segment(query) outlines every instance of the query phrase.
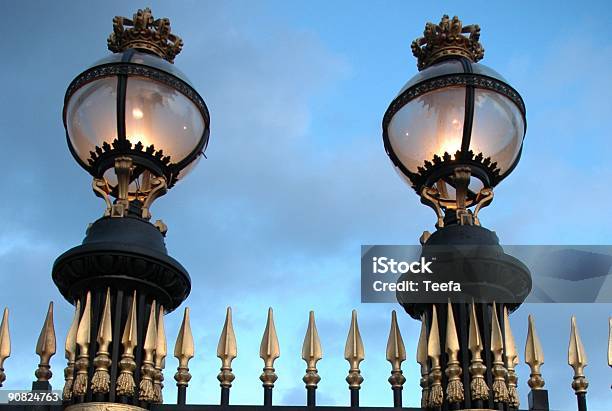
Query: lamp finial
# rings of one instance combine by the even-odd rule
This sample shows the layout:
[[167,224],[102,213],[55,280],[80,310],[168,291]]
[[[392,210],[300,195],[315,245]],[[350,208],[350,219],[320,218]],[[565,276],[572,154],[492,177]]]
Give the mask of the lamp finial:
[[480,33],[480,27],[476,24],[464,26],[456,15],[451,20],[448,15],[444,15],[438,25],[430,22],[426,23],[425,29],[423,35],[412,42],[411,46],[413,54],[418,60],[417,66],[420,71],[442,59],[449,56],[459,56],[467,58],[473,62],[476,62],[482,59],[484,55],[484,49],[479,41]]
[[151,11],[148,7],[144,9],[140,9],[134,14],[132,19],[120,16],[113,17],[113,30],[108,39],[108,47],[110,51],[117,53],[122,52],[131,48],[147,50],[172,63],[174,59],[182,50],[183,42],[181,38],[171,33],[170,20],[166,18],[154,19]]

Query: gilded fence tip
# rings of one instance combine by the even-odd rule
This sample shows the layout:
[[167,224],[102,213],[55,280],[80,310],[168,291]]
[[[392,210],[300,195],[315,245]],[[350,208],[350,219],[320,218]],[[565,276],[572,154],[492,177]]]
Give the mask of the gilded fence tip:
[[504,324],[504,341],[507,373],[508,398],[508,405],[514,408],[518,408],[520,404],[517,389],[517,384],[518,378],[515,371],[515,367],[519,362],[519,358],[510,324],[507,307],[505,305],[503,310]]
[[392,387],[401,389],[406,381],[406,379],[403,374],[401,367],[402,362],[406,360],[406,352],[405,347],[398,324],[396,311],[393,309],[391,317],[391,325],[386,350],[386,358],[392,365],[391,375],[388,380]]
[[302,359],[307,363],[306,373],[303,378],[306,387],[310,387],[317,388],[317,384],[320,382],[321,378],[316,367],[318,361],[322,359],[323,355],[322,348],[315,321],[314,311],[310,311],[309,316],[309,321],[302,348]]
[[543,389],[545,382],[542,377],[540,368],[544,363],[544,356],[541,344],[537,334],[534,320],[532,315],[529,315],[528,320],[528,331],[525,349],[525,362],[530,366],[530,377],[528,381],[529,387],[533,390],[539,390]]
[[360,333],[357,320],[357,311],[353,309],[352,314],[351,323],[345,346],[344,356],[350,365],[348,376],[345,377],[350,389],[360,389],[362,382],[363,384],[364,379],[360,371],[360,364],[365,358],[365,351],[362,339]]
[[217,348],[217,356],[221,361],[221,365],[220,372],[217,377],[221,387],[230,389],[236,376],[233,374],[231,365],[233,360],[237,357],[237,346],[232,319],[232,312],[231,307],[227,307],[225,320],[219,340]]
[[491,343],[491,351],[493,355],[492,367],[492,371],[494,378],[492,389],[494,394],[494,401],[497,403],[507,403],[509,400],[509,395],[506,383],[507,370],[504,366],[503,358],[504,348],[502,331],[499,321],[495,301],[492,305],[492,320]]
[[574,372],[572,387],[576,394],[586,393],[589,383],[584,373],[584,369],[588,364],[587,356],[578,331],[575,315],[571,317],[571,326],[570,341],[568,351],[568,364],[573,368]]
[[174,351],[174,357],[178,359],[179,363],[177,368],[177,372],[174,377],[177,383],[177,386],[187,386],[192,376],[189,372],[188,362],[194,357],[195,353],[194,341],[190,324],[190,308],[186,306],[182,322],[176,341]]
[[442,374],[440,361],[441,351],[440,336],[438,323],[437,310],[435,305],[432,306],[432,315],[431,324],[427,347],[428,356],[431,361],[431,370],[429,376],[430,387],[428,403],[428,407],[433,408],[442,406],[444,397],[442,385]]
[[449,300],[447,307],[447,318],[446,337],[445,341],[446,345],[446,352],[448,356],[448,361],[445,373],[448,379],[446,394],[449,403],[457,403],[464,400],[464,388],[461,379],[462,369],[459,360],[459,355],[460,347],[454,317],[452,303]]
[[65,382],[62,395],[63,400],[68,401],[72,399],[72,392],[73,386],[76,355],[76,339],[79,322],[81,304],[77,299],[76,303],[74,315],[65,340],[65,358],[67,361],[67,365],[64,370],[64,374]]
[[9,312],[8,308],[4,308],[3,313],[2,320],[0,324],[0,387],[2,387],[3,382],[7,379],[4,371],[4,361],[10,356],[11,352],[11,347],[9,327]]
[[50,359],[56,352],[56,339],[53,316],[53,302],[50,302],[44,323],[36,345],[36,354],[40,357],[40,361],[38,368],[35,372],[35,376],[37,377],[37,381],[42,382],[48,381],[52,378],[52,373],[50,369]]
[[92,391],[97,394],[107,394],[110,390],[110,376],[109,371],[112,363],[109,351],[109,346],[112,341],[112,328],[111,309],[110,290],[108,287],[97,337],[98,350],[93,362],[95,369],[91,382]]
[[480,334],[478,321],[476,313],[476,307],[473,299],[470,308],[470,319],[468,339],[468,347],[471,353],[471,359],[469,369],[471,380],[470,386],[471,398],[474,401],[480,400],[485,401],[489,399],[489,388],[486,383],[485,379],[486,367],[483,363],[481,353],[484,347]]
[[163,403],[163,396],[162,392],[163,386],[163,370],[165,367],[165,358],[167,355],[167,341],[165,332],[164,317],[164,313],[165,311],[163,305],[160,305],[157,323],[157,330],[155,354],[154,367],[155,367],[154,388],[155,394],[154,403]]
[[421,373],[420,385],[422,389],[421,408],[427,408],[429,401],[429,370],[427,346],[428,342],[426,320],[425,313],[421,317],[421,326],[417,349],[416,360],[420,365]]
[[136,387],[133,375],[136,368],[134,352],[138,340],[137,329],[137,294],[134,290],[127,319],[122,336],[121,342],[123,347],[123,352],[119,363],[120,373],[116,385],[116,392],[118,396],[123,396],[130,397],[134,396]]
[[73,385],[73,396],[84,396],[87,390],[88,380],[89,352],[91,328],[91,293],[87,291],[83,312],[77,329],[76,338],[76,343],[79,349],[79,353],[78,358],[75,363],[76,373],[75,379]]
[[274,383],[278,378],[275,372],[274,365],[275,360],[280,357],[280,352],[279,343],[274,323],[272,308],[269,308],[268,312],[266,325],[260,346],[260,357],[264,362],[263,372],[260,377],[264,387],[274,388]]
[[139,387],[139,400],[145,402],[154,402],[156,398],[154,384],[155,371],[154,362],[154,358],[156,346],[157,333],[156,314],[156,302],[154,299],[151,305],[143,347],[144,353],[144,357],[142,361],[141,372],[141,379]]

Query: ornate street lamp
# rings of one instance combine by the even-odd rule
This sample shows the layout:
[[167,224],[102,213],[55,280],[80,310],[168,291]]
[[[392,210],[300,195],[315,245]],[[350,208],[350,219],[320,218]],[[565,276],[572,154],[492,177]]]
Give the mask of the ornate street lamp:
[[[419,73],[408,82],[389,106],[383,120],[383,137],[385,149],[399,173],[421,197],[421,201],[435,210],[437,216],[436,231],[421,236],[422,255],[435,262],[434,274],[440,278],[456,280],[460,270],[467,285],[477,292],[450,296],[453,300],[422,302],[406,292],[397,292],[398,301],[410,315],[424,323],[417,358],[422,367],[423,409],[516,409],[518,405],[515,369],[516,351],[511,333],[501,331],[508,320],[507,315],[522,303],[531,289],[531,277],[528,269],[520,261],[504,252],[495,233],[481,226],[477,213],[492,201],[494,187],[512,172],[519,160],[526,128],[525,107],[521,97],[499,73],[477,62],[485,55],[479,40],[480,29],[477,25],[463,26],[458,17],[443,16],[439,24],[427,23],[423,36],[412,43],[413,54],[417,57]],[[529,395],[538,408],[548,401],[544,392]],[[409,280],[407,273],[399,281]]]
[[[115,53],[99,61],[75,78],[69,86],[64,101],[63,117],[69,148],[78,163],[94,177],[94,192],[107,201],[106,216],[121,217],[133,214],[149,220],[151,203],[190,171],[202,155],[208,142],[210,119],[205,103],[186,77],[172,64],[175,57],[182,50],[183,41],[171,32],[168,18],[154,20],[149,9],[137,11],[132,20],[122,17],[114,17],[114,31],[108,39],[108,48]],[[116,200],[111,204],[110,197]]]
[[[521,96],[494,70],[477,62],[483,58],[484,50],[479,41],[480,29],[478,25],[463,26],[457,17],[450,19],[444,15],[439,25],[427,23],[423,36],[412,43],[413,54],[417,57],[419,73],[408,81],[386,111],[383,122],[383,138],[386,151],[398,171],[421,197],[422,201],[435,209],[438,216],[438,228],[458,219],[460,224],[478,223],[478,211],[492,201],[494,187],[512,172],[519,160],[526,128],[525,107]],[[474,205],[474,212],[468,209]]]
[[[163,222],[149,223],[151,203],[187,175],[203,155],[209,136],[210,117],[204,101],[184,75],[172,64],[183,45],[182,39],[171,33],[169,19],[155,19],[148,8],[135,13],[132,19],[117,16],[113,20],[113,32],[108,39],[108,48],[114,53],[98,62],[75,78],[68,87],[64,101],[63,118],[69,148],[75,159],[93,178],[93,191],[106,202],[106,208],[102,217],[89,226],[83,243],[59,256],[53,267],[53,280],[64,297],[77,306],[76,320],[66,342],[67,363],[64,405],[98,402],[117,402],[145,407],[161,401],[162,373],[167,344],[163,333],[163,315],[177,308],[189,295],[191,282],[187,271],[167,253],[164,240],[167,229]],[[174,352],[181,361],[176,377],[179,403],[185,403],[186,389],[190,376],[187,363],[193,355],[193,344],[189,337],[189,318],[186,312],[181,336]]]

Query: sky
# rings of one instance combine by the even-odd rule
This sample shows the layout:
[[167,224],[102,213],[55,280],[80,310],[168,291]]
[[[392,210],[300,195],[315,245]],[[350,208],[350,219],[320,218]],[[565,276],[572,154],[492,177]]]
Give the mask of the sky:
[[[115,15],[131,16],[137,8],[150,6],[156,17],[167,16],[186,46],[175,62],[205,99],[211,113],[211,137],[206,160],[152,207],[153,219],[162,218],[169,228],[166,240],[169,253],[186,267],[192,278],[192,292],[185,305],[190,307],[196,347],[188,403],[218,403],[216,346],[227,306],[232,306],[238,347],[231,401],[235,404],[261,404],[259,345],[268,307],[273,306],[281,353],[276,365],[275,404],[301,405],[305,402],[301,348],[310,310],[314,310],[325,356],[319,363],[319,405],[347,405],[349,400],[343,351],[352,309],[357,309],[367,357],[363,363],[362,406],[392,406],[385,350],[391,311],[396,309],[406,346],[404,406],[416,406],[420,403],[419,368],[414,360],[420,323],[409,318],[397,304],[360,304],[360,244],[417,244],[423,230],[434,230],[435,216],[397,175],[383,149],[381,123],[384,112],[403,84],[418,71],[409,47],[428,21],[437,22],[443,14],[458,15],[465,24],[479,23],[485,52],[483,63],[502,73],[526,100],[528,128],[521,160],[514,172],[495,190],[495,201],[479,215],[484,226],[495,231],[503,244],[611,244],[612,222],[607,207],[612,203],[610,155],[612,99],[612,48],[610,7],[606,1],[546,2],[289,1],[57,2],[2,0],[2,46],[0,119],[4,180],[0,212],[3,218],[0,233],[0,307],[9,306],[13,352],[5,364],[7,389],[29,388],[38,362],[34,350],[49,300],[54,301],[58,348],[62,347],[73,311],[50,280],[54,258],[82,241],[87,225],[103,215],[104,203],[91,192],[91,178],[73,160],[66,145],[61,115],[64,92],[72,78],[107,53],[106,42]],[[589,360],[589,410],[606,411],[612,401],[612,372],[606,360],[608,327],[612,304],[525,304],[510,318],[522,361],[528,314],[534,314],[546,361],[542,369],[553,410],[575,410],[571,368],[566,364],[571,315],[575,314]],[[165,317],[170,353],[182,318],[179,310]],[[52,358],[53,387],[63,387],[63,351]],[[172,380],[177,360],[167,358],[165,400],[176,396]],[[528,368],[523,362],[517,368],[521,401],[526,408]]]

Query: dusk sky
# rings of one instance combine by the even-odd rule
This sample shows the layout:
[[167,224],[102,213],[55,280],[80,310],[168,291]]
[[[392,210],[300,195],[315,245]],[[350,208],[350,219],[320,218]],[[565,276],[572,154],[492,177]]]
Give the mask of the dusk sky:
[[[423,230],[434,231],[435,215],[396,174],[382,146],[381,121],[388,104],[417,70],[409,45],[422,34],[426,21],[438,22],[443,14],[458,15],[465,24],[479,23],[485,52],[483,63],[501,73],[523,96],[527,109],[527,132],[521,161],[513,173],[495,190],[495,201],[479,215],[484,226],[496,232],[502,244],[611,244],[612,119],[612,15],[609,2],[492,1],[255,1],[63,2],[5,0],[1,4],[3,98],[0,102],[0,121],[4,182],[0,211],[3,223],[0,232],[0,308],[9,307],[13,351],[5,365],[8,389],[28,389],[38,362],[35,346],[49,301],[54,300],[59,353],[52,359],[53,388],[63,387],[63,344],[74,309],[59,294],[50,277],[54,258],[82,241],[87,225],[103,215],[104,202],[91,191],[91,177],[77,165],[68,151],[61,115],[64,93],[70,81],[95,61],[107,55],[106,41],[115,15],[130,16],[139,8],[150,6],[155,17],[170,17],[172,29],[186,44],[175,62],[205,99],[211,114],[211,136],[206,160],[152,207],[153,219],[162,219],[169,227],[166,243],[170,254],[184,265],[192,277],[192,293],[184,305],[190,307],[196,350],[187,402],[216,404],[219,398],[217,344],[227,306],[232,306],[238,349],[231,399],[233,404],[261,404],[263,394],[259,377],[263,364],[258,352],[268,307],[273,306],[282,355],[276,363],[275,404],[305,404],[301,348],[310,310],[314,310],[325,356],[319,363],[318,405],[348,405],[349,397],[343,353],[352,309],[357,309],[367,357],[363,363],[362,406],[391,406],[390,365],[384,358],[391,313],[395,308],[406,346],[404,406],[420,405],[419,369],[415,359],[420,323],[409,318],[398,304],[360,304],[360,244],[417,244]],[[546,360],[542,369],[553,410],[574,410],[576,402],[571,385],[573,370],[566,364],[571,315],[575,313],[588,358],[589,410],[610,411],[612,370],[607,364],[608,319],[612,304],[525,304],[510,318],[522,362],[518,367],[521,408],[527,408],[529,367],[523,362],[528,313],[534,315]],[[165,401],[175,401],[175,358],[167,357]],[[165,317],[171,354],[183,308]]]

